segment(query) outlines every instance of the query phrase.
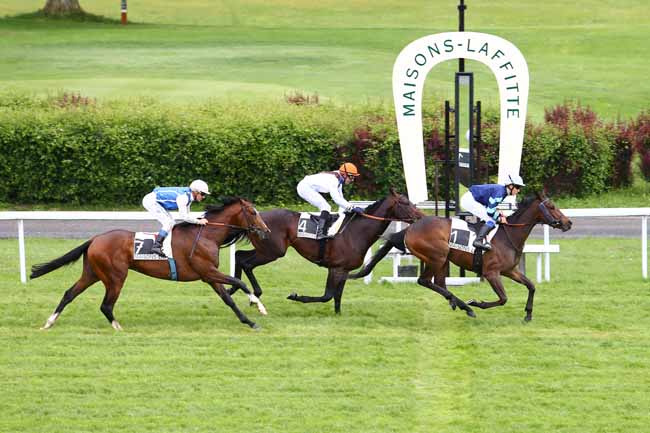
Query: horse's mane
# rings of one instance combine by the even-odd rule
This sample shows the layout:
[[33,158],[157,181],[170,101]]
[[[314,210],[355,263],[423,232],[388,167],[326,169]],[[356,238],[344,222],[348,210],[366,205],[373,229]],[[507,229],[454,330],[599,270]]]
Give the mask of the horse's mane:
[[365,209],[365,213],[367,214],[371,214],[372,215],[375,210],[378,209],[386,198],[383,198],[371,204]]
[[205,208],[205,217],[216,214],[224,210],[228,206],[237,202],[241,201],[241,197],[231,196],[226,196],[228,197],[223,197],[219,200],[223,203],[220,205],[207,205]]
[[515,218],[519,217],[522,214],[527,210],[534,201],[539,199],[540,198],[536,195],[529,195],[517,203],[517,207],[516,211],[511,214],[510,217]]
[[[241,197],[231,196],[219,198],[222,203],[221,205],[215,204],[206,206],[204,210],[204,217],[212,216],[221,212],[228,206],[240,201]],[[219,247],[222,248],[229,246],[244,238],[248,238],[248,232],[244,230],[239,231],[235,230],[225,239]],[[194,226],[194,224],[187,222],[182,222],[174,226],[176,227],[183,227]]]

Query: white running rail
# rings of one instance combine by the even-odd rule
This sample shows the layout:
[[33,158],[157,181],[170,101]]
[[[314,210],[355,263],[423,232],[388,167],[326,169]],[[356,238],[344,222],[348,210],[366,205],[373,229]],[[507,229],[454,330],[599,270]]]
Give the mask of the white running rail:
[[[78,211],[5,211],[0,213],[0,220],[17,220],[17,226],[20,262],[20,276],[23,283],[27,282],[26,273],[24,220],[123,220],[127,221],[144,220],[153,220],[148,212],[110,212],[94,211],[88,212]],[[648,218],[650,214],[650,208],[601,208],[579,209],[564,209],[563,213],[568,217],[641,217],[641,243],[642,265],[642,275],[643,279],[648,279]],[[230,274],[234,275],[234,258],[235,248],[233,244],[230,248]],[[550,276],[550,253],[546,251],[546,277]],[[545,226],[544,241],[548,246],[548,226]],[[192,216],[199,217],[202,212],[191,212]],[[431,208],[431,205],[422,205],[421,208]],[[171,215],[177,217],[176,212]]]

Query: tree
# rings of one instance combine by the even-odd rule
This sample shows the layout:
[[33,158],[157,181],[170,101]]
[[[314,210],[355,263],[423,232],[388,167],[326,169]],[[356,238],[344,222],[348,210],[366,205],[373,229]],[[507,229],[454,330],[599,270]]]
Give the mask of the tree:
[[47,15],[62,15],[83,13],[84,12],[79,4],[79,0],[47,0],[45,5],[42,11]]

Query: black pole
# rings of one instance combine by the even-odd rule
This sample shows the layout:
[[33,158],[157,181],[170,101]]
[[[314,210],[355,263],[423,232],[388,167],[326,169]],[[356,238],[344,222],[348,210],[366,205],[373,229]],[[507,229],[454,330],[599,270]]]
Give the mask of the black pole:
[[[459,26],[458,31],[462,33],[465,29],[464,17],[464,13],[467,8],[468,7],[464,4],[464,0],[460,0],[460,4],[458,5],[459,17]],[[465,59],[463,58],[459,58],[459,61],[458,72],[465,72]]]

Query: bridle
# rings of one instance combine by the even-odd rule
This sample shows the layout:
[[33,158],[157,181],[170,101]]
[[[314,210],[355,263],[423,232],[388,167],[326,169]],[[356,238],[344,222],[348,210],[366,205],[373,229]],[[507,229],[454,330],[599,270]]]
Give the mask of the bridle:
[[[544,218],[544,223],[545,223],[554,228],[561,228],[562,224],[560,220],[553,217],[548,209],[545,204],[547,202],[551,199],[547,198],[540,202],[538,206]],[[509,223],[507,222],[500,225],[511,227],[524,227],[537,224],[537,222],[529,223]]]
[[242,226],[224,223],[216,222],[209,222],[205,225],[215,226],[219,226],[237,229],[243,230],[247,232],[253,232],[259,234],[264,230],[256,226],[252,223],[249,215],[247,211],[244,207],[244,205],[240,200],[240,206],[241,208],[240,212],[242,212],[246,221],[246,226]]
[[[240,212],[243,212],[246,222],[246,226],[242,226],[218,222],[207,222],[206,225],[211,226],[225,227],[230,228],[242,230],[248,232],[253,232],[259,235],[264,232],[263,229],[260,228],[251,223],[250,217],[248,213],[244,207],[244,205],[240,200]],[[192,258],[197,243],[200,237],[205,226],[201,225],[194,240],[191,251],[189,257]]]
[[561,228],[562,224],[560,220],[553,217],[548,209],[545,204],[545,203],[551,199],[547,198],[541,202],[539,206],[540,209],[544,217],[546,223],[550,226],[554,228]]

